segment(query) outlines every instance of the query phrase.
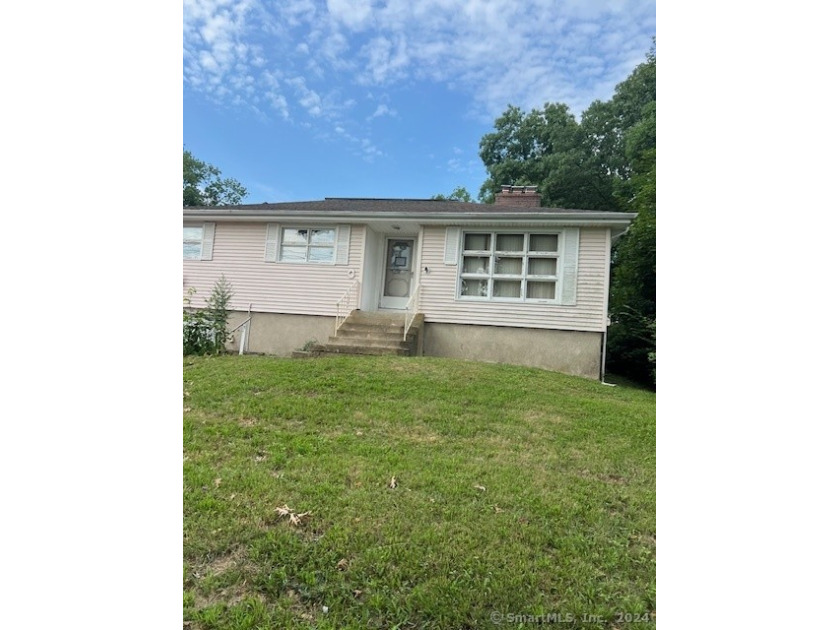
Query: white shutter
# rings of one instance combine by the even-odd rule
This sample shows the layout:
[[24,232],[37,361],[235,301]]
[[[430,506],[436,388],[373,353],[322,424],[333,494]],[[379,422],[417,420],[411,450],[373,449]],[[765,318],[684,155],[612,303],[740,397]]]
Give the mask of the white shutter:
[[270,262],[277,262],[278,258],[278,244],[280,232],[280,228],[279,224],[268,222],[266,232],[265,261]]
[[578,265],[579,237],[580,232],[579,228],[567,228],[563,232],[562,286],[561,305],[576,305],[576,300],[577,271]]
[[447,227],[445,235],[444,254],[444,264],[449,265],[456,265],[458,262],[458,257],[460,241],[460,228],[456,227]]
[[351,225],[339,225],[338,227],[336,239],[336,248],[335,265],[349,265],[349,256],[351,229]]
[[201,252],[200,260],[212,260],[215,228],[215,224],[211,222],[203,223],[203,232]]

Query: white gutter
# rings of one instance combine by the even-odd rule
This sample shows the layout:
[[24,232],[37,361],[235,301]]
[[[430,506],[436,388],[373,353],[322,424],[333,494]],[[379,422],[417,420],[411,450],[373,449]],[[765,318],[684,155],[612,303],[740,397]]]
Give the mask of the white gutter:
[[593,213],[409,213],[391,213],[361,214],[357,212],[329,212],[295,211],[264,213],[247,213],[224,211],[204,212],[185,209],[182,217],[187,220],[252,222],[274,221],[291,218],[303,218],[325,222],[334,222],[337,218],[347,223],[364,224],[384,222],[409,221],[430,225],[438,224],[463,225],[489,224],[501,222],[523,222],[550,225],[561,223],[570,226],[582,226],[593,225],[626,228],[637,215],[633,213],[603,212]]

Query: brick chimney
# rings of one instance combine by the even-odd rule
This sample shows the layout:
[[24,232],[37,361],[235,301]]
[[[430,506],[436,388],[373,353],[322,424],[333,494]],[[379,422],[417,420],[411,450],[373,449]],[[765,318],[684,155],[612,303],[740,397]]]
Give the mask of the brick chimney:
[[503,185],[501,191],[495,195],[495,205],[510,207],[523,208],[540,207],[540,195],[537,191],[537,186],[525,186]]

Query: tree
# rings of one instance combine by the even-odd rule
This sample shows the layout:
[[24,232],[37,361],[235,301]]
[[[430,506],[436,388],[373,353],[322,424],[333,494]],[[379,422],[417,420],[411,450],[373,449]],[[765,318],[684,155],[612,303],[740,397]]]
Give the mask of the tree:
[[474,200],[464,186],[459,186],[454,189],[452,193],[447,196],[439,193],[430,198],[433,200],[444,200],[466,202],[473,202]]
[[650,168],[631,177],[630,185],[635,194],[631,202],[631,210],[639,213],[626,234],[620,239],[614,251],[610,301],[610,313],[612,322],[608,336],[608,360],[611,370],[631,377],[644,384],[655,384],[656,268],[656,185],[655,148],[644,153],[644,159],[652,163]]
[[622,150],[627,177],[621,179],[615,193],[625,201],[628,209],[638,215],[625,236],[620,239],[614,249],[610,304],[610,313],[613,323],[609,331],[607,349],[611,369],[643,383],[655,386],[656,271],[656,144],[655,51],[650,52],[646,62],[637,67],[627,80],[617,86],[613,103],[621,124]]
[[619,210],[619,205],[613,195],[613,183],[610,169],[602,164],[603,152],[592,146],[596,132],[590,131],[592,114],[579,124],[565,103],[546,103],[542,109],[534,109],[526,115],[519,108],[510,106],[495,123],[496,131],[484,136],[480,143],[480,154],[490,176],[482,186],[479,196],[482,201],[492,203],[497,190],[504,184],[525,185],[536,185],[541,189],[542,205],[586,209]]
[[542,205],[570,208],[621,211],[628,211],[632,188],[627,184],[636,171],[633,163],[645,151],[655,146],[655,101],[656,97],[655,52],[655,47],[648,53],[647,60],[636,68],[627,79],[616,86],[614,96],[608,101],[595,101],[583,112],[579,124],[564,103],[549,103],[527,114],[517,107],[511,106],[495,121],[494,130],[481,138],[479,153],[489,174],[478,195],[481,201],[492,203],[497,190],[504,184],[537,185],[541,193]]
[[239,182],[233,178],[221,179],[221,172],[217,167],[199,160],[188,151],[183,150],[183,206],[204,206],[237,205],[248,193],[247,189]]
[[645,383],[652,384],[655,357],[656,281],[655,263],[656,137],[656,59],[655,42],[645,61],[617,86],[611,100],[592,102],[577,122],[565,104],[549,103],[528,113],[511,105],[495,122],[493,131],[481,137],[479,153],[489,174],[478,195],[481,201],[491,203],[502,184],[535,185],[540,189],[542,206],[632,212],[639,214],[626,235],[619,240],[613,252],[613,272],[611,276],[610,316],[613,322],[608,337],[608,358],[610,369]]

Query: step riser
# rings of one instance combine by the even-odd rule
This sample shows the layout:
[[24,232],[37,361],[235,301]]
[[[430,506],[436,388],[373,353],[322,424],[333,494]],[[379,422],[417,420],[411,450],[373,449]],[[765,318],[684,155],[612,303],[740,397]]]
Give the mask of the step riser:
[[[402,334],[405,326],[399,325],[379,325],[345,322],[340,328],[339,330],[357,331],[381,331],[387,333],[397,333]],[[416,327],[411,327],[409,332],[416,331]]]
[[401,324],[373,324],[366,322],[344,322],[341,326],[342,329],[346,328],[352,330],[383,330],[387,332],[390,331],[392,332],[398,330],[402,332],[405,327]]
[[363,347],[382,348],[411,350],[412,346],[405,342],[391,342],[379,340],[374,341],[354,339],[343,339],[330,337],[324,346],[329,347],[337,347],[341,348],[354,347]]
[[327,344],[316,348],[315,351],[318,354],[336,354],[359,355],[369,355],[378,356],[382,355],[409,356],[409,351],[404,348],[390,348],[374,346],[339,346]]
[[398,341],[411,340],[415,338],[417,334],[409,334],[406,340],[402,332],[388,333],[384,333],[376,331],[347,331],[340,329],[335,337],[341,338],[367,340],[373,340],[377,339]]

